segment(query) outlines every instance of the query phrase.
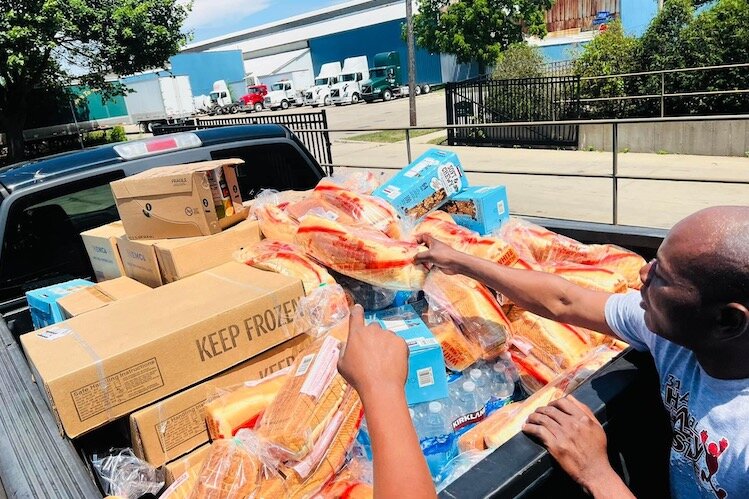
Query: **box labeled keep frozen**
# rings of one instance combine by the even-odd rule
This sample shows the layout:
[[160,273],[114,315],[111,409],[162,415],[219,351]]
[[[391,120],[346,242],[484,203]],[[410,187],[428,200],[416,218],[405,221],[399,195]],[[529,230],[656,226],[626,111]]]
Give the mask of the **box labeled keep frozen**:
[[438,208],[466,187],[468,182],[457,155],[453,152],[436,149],[430,149],[374,191],[373,195],[388,201],[401,215],[417,219]]
[[411,405],[446,398],[448,394],[446,370],[442,350],[432,333],[410,304],[377,312],[369,316],[369,320],[378,322],[383,328],[393,332],[405,340],[409,348],[409,367],[408,376],[405,388],[407,403]]
[[111,187],[126,234],[130,240],[175,238],[213,235],[246,218],[236,173],[235,167],[244,162],[238,158],[155,168],[111,183]]
[[451,214],[456,223],[471,230],[478,232],[482,235],[490,234],[503,225],[509,218],[509,208],[506,187],[501,185],[498,186],[477,186],[469,187],[457,194],[441,208],[448,213]]

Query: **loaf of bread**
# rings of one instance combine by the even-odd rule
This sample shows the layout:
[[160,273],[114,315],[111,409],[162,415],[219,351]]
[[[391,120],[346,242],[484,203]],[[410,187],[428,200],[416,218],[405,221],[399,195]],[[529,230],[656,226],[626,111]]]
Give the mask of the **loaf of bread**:
[[482,352],[480,346],[469,341],[460,330],[449,316],[441,317],[437,321],[427,313],[423,313],[422,319],[432,332],[436,340],[439,342],[442,349],[446,367],[454,371],[462,371],[468,368],[481,358]]
[[298,224],[283,208],[271,203],[266,203],[254,206],[252,212],[259,222],[260,228],[265,238],[288,243],[294,242]]
[[343,188],[339,186],[321,182],[315,187],[313,194],[323,200],[357,222],[357,225],[368,226],[380,231],[392,238],[397,239],[401,237],[401,229],[395,209],[388,203],[382,199]]
[[243,445],[240,439],[222,439],[214,441],[204,464],[190,499],[245,499],[258,497],[255,492],[263,478],[263,464],[260,459]]

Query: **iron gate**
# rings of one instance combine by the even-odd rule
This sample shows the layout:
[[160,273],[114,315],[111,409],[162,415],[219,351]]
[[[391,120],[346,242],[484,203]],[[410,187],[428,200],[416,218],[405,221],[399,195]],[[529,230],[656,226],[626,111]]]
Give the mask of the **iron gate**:
[[[446,112],[448,124],[466,125],[492,123],[569,120],[578,118],[580,80],[578,76],[567,76],[498,80],[492,80],[486,76],[446,85]],[[532,146],[551,147],[578,147],[578,125],[542,125],[541,126],[452,129],[448,130],[448,145]]]
[[333,163],[330,136],[328,130],[326,110],[321,111],[290,114],[270,114],[255,116],[221,118],[193,119],[186,123],[178,125],[164,125],[154,126],[153,135],[160,135],[177,132],[236,125],[261,124],[277,124],[286,126],[300,139],[320,164],[329,165]]

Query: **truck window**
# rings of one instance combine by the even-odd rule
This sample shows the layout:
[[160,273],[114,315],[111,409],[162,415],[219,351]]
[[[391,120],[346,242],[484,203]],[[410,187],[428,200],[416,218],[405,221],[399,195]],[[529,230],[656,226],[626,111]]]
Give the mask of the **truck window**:
[[243,200],[253,199],[262,189],[289,190],[305,190],[313,188],[322,177],[301,155],[293,146],[287,143],[269,144],[253,145],[240,148],[219,150],[211,153],[213,159],[241,158],[246,162],[237,168],[238,180]]
[[0,264],[0,302],[22,296],[24,291],[78,277],[91,277],[93,273],[79,234],[83,231],[120,219],[108,183],[125,175],[121,171],[114,175],[107,175],[66,186],[60,189],[49,189],[17,201],[18,206],[11,208],[6,227]]
[[284,88],[286,89],[284,90],[291,90],[291,86],[290,84],[286,84]]

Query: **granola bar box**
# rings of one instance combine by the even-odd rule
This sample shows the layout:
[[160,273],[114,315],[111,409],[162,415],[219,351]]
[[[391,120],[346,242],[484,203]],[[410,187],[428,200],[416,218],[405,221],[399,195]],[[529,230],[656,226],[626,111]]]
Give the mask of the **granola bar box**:
[[441,208],[452,215],[453,219],[460,225],[484,235],[490,234],[502,226],[509,218],[509,208],[506,188],[503,184],[496,186],[477,186],[469,187],[456,195]]
[[469,185],[457,155],[453,152],[436,149],[430,149],[374,191],[373,195],[388,201],[403,216],[418,219],[441,206]]

